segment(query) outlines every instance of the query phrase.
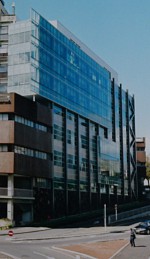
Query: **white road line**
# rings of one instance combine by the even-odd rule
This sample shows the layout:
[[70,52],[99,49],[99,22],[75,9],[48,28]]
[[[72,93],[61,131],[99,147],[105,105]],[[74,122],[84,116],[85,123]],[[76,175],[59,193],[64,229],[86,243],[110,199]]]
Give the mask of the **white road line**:
[[78,255],[82,255],[81,256],[86,258],[86,259],[90,258],[88,259],[97,259],[97,258],[90,256],[86,254],[81,253],[69,250],[68,250],[61,248],[60,248],[53,246],[52,248],[57,250],[64,251]]
[[112,255],[109,259],[111,259],[115,257],[116,255],[120,253],[120,251],[122,251],[125,247],[129,245],[129,242],[122,247],[114,254],[113,253],[113,257]]
[[48,256],[35,251],[32,252],[35,254],[40,255],[47,258],[48,259],[56,259],[54,257],[50,257]]
[[[45,247],[46,249],[54,251],[54,249],[57,253],[61,253],[61,254],[66,255],[66,254],[73,258],[75,257],[69,254],[70,251],[69,250],[61,249],[63,250],[59,249],[58,249],[54,247],[50,248],[49,247]],[[58,250],[61,250],[61,251],[61,252],[60,251]],[[64,251],[63,253],[62,250],[63,252]]]
[[21,259],[10,254],[6,253],[2,251],[0,251],[0,253],[1,253],[14,259]]

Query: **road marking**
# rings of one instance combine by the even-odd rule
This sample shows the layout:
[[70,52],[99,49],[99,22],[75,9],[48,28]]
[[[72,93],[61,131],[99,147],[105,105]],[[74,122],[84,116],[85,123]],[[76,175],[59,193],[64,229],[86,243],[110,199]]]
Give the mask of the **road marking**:
[[[65,255],[67,254],[67,256],[74,258],[75,257],[69,254],[70,251],[69,250],[65,250],[65,249],[57,249],[56,247],[52,247],[53,248],[45,247],[46,249],[48,249],[48,250],[53,250],[54,251],[55,250],[58,253]],[[61,250],[59,251],[59,250]],[[60,252],[61,251],[61,252]]]
[[21,259],[17,257],[15,257],[13,255],[6,253],[2,251],[0,251],[0,253],[1,253],[12,258],[13,259]]
[[[97,258],[90,256],[86,254],[81,253],[69,250],[61,248],[60,248],[53,246],[52,248],[57,250],[64,251],[71,253],[76,254],[77,257],[77,255],[81,255],[81,256],[86,258],[86,259],[90,258],[88,259],[97,259]],[[73,256],[73,258],[74,258],[74,257]]]
[[[20,244],[21,243],[25,243],[24,241],[17,241],[13,240],[13,241],[11,242],[16,244],[16,243]],[[32,242],[32,241],[26,241],[26,243],[33,243]]]
[[115,257],[116,255],[120,253],[120,251],[122,251],[125,247],[129,245],[129,242],[122,247],[114,254],[113,253],[113,257],[112,255],[109,259],[111,259]]
[[32,252],[35,254],[40,255],[47,258],[48,259],[56,259],[54,257],[50,257],[48,256],[35,251]]

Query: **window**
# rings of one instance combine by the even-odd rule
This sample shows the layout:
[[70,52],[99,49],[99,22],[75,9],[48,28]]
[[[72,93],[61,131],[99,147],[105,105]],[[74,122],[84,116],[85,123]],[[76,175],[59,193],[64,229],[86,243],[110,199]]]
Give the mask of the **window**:
[[48,128],[46,126],[36,123],[34,123],[34,122],[22,117],[15,115],[15,121],[21,123],[30,127],[32,127],[40,130],[46,132],[48,131]]
[[0,152],[7,152],[8,150],[8,145],[1,145],[0,143]]
[[8,120],[8,114],[0,114],[0,120]]
[[34,179],[34,187],[41,188],[49,188],[47,189],[51,188],[51,184],[49,179],[41,178],[38,178]]
[[54,153],[54,165],[62,167],[63,165],[64,167],[64,157],[63,152],[60,152],[55,150]]
[[19,146],[14,146],[14,152],[18,154],[26,155],[27,156],[39,158],[45,160],[48,158],[48,157],[47,153],[42,152],[38,151],[37,151],[23,147]]
[[106,138],[108,138],[108,129],[106,127],[100,126],[100,136]]

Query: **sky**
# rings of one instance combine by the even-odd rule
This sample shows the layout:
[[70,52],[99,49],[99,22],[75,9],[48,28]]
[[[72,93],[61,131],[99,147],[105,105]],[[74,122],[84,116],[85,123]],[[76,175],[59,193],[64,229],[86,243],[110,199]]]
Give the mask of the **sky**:
[[124,90],[128,89],[129,93],[135,97],[135,111],[136,115],[135,119],[136,125],[136,137],[146,137],[146,147],[147,155],[150,155],[150,71],[150,0],[66,0],[5,0],[5,6],[7,10],[11,12],[12,8],[12,2],[15,2],[17,16],[20,20],[29,19],[30,13],[30,8],[34,9],[48,20],[58,20],[77,37],[115,70],[117,71],[119,84],[121,83]]

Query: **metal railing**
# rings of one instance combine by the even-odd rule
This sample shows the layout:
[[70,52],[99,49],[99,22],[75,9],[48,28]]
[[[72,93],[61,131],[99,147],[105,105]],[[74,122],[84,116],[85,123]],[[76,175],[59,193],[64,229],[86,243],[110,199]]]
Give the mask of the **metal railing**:
[[122,221],[129,219],[136,218],[143,216],[150,215],[150,206],[146,206],[141,208],[131,210],[129,211],[124,212],[120,213],[117,214],[117,221],[116,219],[116,215],[112,215],[108,216],[108,222],[109,224],[117,222]]

